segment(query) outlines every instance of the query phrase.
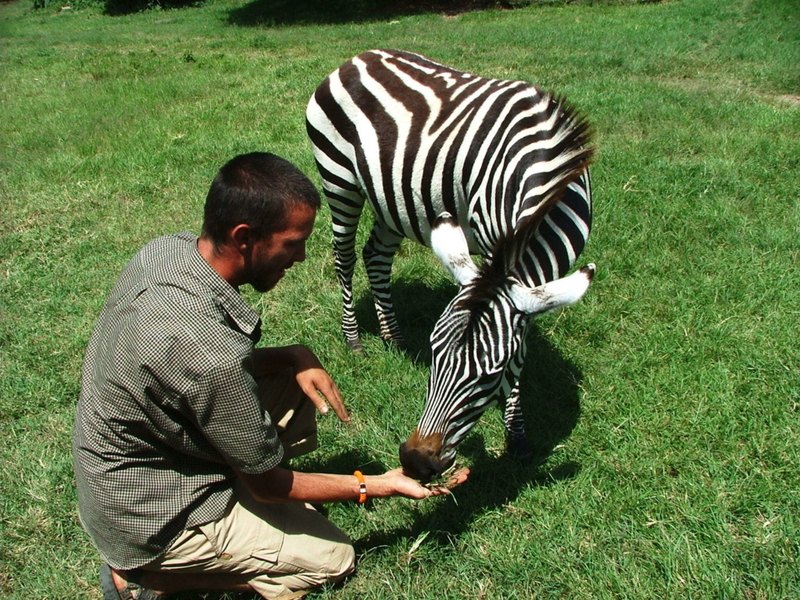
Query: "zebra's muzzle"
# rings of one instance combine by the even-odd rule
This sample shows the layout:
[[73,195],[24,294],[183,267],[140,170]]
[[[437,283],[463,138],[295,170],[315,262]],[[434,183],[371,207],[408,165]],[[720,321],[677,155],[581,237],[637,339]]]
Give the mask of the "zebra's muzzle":
[[454,457],[450,457],[442,461],[440,455],[442,448],[442,436],[439,432],[422,438],[416,430],[411,437],[400,446],[400,460],[405,474],[424,483],[430,481],[448,469],[454,461]]

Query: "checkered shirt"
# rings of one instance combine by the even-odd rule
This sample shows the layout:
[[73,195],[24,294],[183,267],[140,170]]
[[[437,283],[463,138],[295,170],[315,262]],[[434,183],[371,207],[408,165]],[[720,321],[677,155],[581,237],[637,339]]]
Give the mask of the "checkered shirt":
[[216,273],[197,251],[197,237],[187,232],[157,239],[143,247],[126,267],[105,304],[87,348],[73,436],[73,450],[80,520],[105,560],[117,569],[133,569],[151,561],[164,552],[183,530],[221,518],[231,498],[236,469],[248,473],[260,473],[279,465],[284,453],[268,414],[260,408],[252,371],[252,351],[260,336],[260,318],[232,287]]

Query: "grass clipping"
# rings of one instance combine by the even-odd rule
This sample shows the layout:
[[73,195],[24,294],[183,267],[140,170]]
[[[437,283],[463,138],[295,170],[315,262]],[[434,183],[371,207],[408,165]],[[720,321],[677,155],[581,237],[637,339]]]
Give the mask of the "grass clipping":
[[469,475],[469,468],[462,468],[459,464],[454,464],[438,476],[437,480],[422,485],[429,490],[435,495],[450,494],[451,490],[465,482]]

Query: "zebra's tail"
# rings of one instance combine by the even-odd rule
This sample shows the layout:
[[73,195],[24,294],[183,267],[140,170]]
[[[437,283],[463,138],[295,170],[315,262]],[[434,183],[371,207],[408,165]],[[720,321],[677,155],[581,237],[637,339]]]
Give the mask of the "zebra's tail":
[[563,100],[548,96],[549,105],[542,120],[549,121],[548,135],[543,135],[542,148],[535,151],[533,174],[526,183],[529,200],[527,209],[523,209],[515,227],[500,238],[494,248],[491,259],[483,262],[476,277],[472,283],[472,291],[462,304],[474,305],[494,296],[497,288],[505,283],[509,275],[534,238],[541,223],[547,215],[562,198],[568,186],[581,176],[591,161],[594,151],[591,144],[592,130],[587,120]]
[[593,132],[588,120],[564,100],[549,96],[549,109],[551,125],[547,138],[548,142],[535,152],[534,162],[537,167],[525,185],[528,190],[526,200],[513,231],[500,239],[493,253],[493,260],[499,261],[495,268],[506,271],[513,266],[521,253],[527,248],[545,217],[562,198],[568,186],[581,176],[591,161],[595,150],[591,143]]

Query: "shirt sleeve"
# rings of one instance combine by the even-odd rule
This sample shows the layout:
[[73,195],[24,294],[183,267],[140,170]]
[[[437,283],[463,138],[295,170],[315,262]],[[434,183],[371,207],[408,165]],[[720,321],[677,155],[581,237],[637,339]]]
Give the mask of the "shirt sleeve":
[[227,464],[239,471],[252,474],[265,472],[279,465],[283,457],[283,448],[267,411],[263,410],[258,399],[256,382],[247,367],[248,359],[240,359],[214,368],[205,373],[188,392],[184,400],[186,413],[209,443],[215,447]]

